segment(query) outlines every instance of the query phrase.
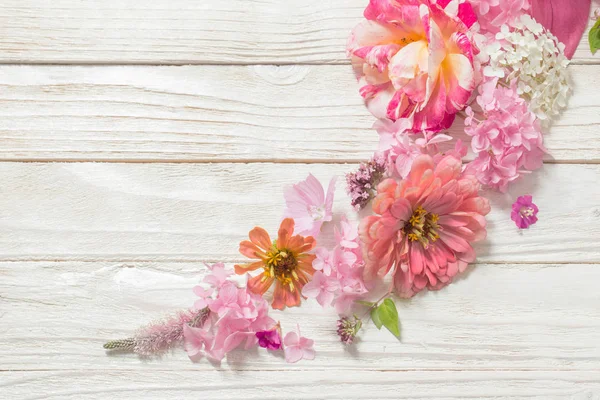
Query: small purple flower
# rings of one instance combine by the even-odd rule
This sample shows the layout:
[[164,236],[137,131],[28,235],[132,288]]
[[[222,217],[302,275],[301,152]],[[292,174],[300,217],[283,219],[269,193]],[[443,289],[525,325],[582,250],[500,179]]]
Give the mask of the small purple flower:
[[376,186],[382,179],[386,170],[386,163],[385,158],[380,155],[375,155],[370,161],[361,163],[357,172],[346,174],[347,188],[347,192],[351,197],[351,204],[355,209],[360,210],[366,206],[376,193]]
[[345,344],[352,344],[356,337],[362,326],[362,321],[357,317],[355,315],[353,319],[346,317],[344,317],[337,321],[337,333],[340,338],[341,342]]
[[512,209],[511,218],[515,223],[519,229],[526,229],[537,222],[538,207],[532,202],[532,195],[525,195],[517,198],[516,202],[512,205]]
[[256,332],[256,337],[258,338],[260,347],[265,348],[269,350],[280,350],[282,347],[282,341],[279,324],[277,324],[273,329],[268,330]]

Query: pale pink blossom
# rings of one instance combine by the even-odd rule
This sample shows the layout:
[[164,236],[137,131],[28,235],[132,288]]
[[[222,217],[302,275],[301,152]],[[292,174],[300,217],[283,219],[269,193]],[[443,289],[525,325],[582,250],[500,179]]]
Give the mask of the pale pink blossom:
[[216,263],[212,265],[206,264],[206,265],[211,272],[204,277],[203,282],[208,284],[216,288],[220,287],[224,283],[226,282],[229,276],[233,275],[233,273],[230,269],[226,269],[224,263]]
[[476,21],[476,17],[469,3],[460,3],[456,0],[423,1],[411,0],[371,0],[364,13],[367,20],[356,27],[350,36],[347,47],[361,85],[360,91],[370,111],[378,118],[387,118],[393,121],[404,118],[410,119],[413,131],[440,131],[449,127],[452,123],[456,113],[464,108],[475,86],[473,59],[474,48],[471,41],[469,29]]
[[313,262],[313,268],[319,271],[313,275],[313,280],[305,285],[302,293],[305,297],[315,298],[322,307],[334,306],[338,314],[348,314],[351,310],[355,300],[359,299],[366,294],[367,290],[363,280],[364,263],[362,259],[362,252],[360,248],[357,226],[349,222],[346,216],[342,216],[339,225],[335,227],[335,244],[332,249],[321,247],[316,249],[317,258]]
[[313,268],[317,271],[323,271],[326,275],[330,275],[332,270],[333,260],[333,254],[329,252],[326,248],[316,248],[315,253],[316,257],[312,264]]
[[289,363],[295,363],[303,359],[312,360],[315,358],[315,352],[313,348],[314,341],[305,337],[301,336],[299,326],[298,326],[296,332],[292,331],[287,333],[284,339],[284,350],[286,361]]
[[323,187],[319,181],[310,173],[306,180],[300,182],[286,189],[284,193],[284,197],[286,202],[286,208],[284,212],[284,218],[293,218],[295,222],[295,234],[306,236],[312,236],[316,238],[320,232],[323,223],[332,220],[332,209],[334,197],[335,183],[335,177],[330,181],[326,196]]
[[302,295],[308,298],[314,298],[323,307],[327,307],[331,305],[334,299],[336,293],[340,288],[338,280],[334,277],[327,276],[322,271],[317,271],[313,276],[312,280],[305,285],[302,290]]
[[214,291],[212,288],[205,289],[201,286],[197,286],[193,288],[194,295],[195,293],[199,298],[194,304],[195,309],[199,310],[204,308],[208,306],[212,299],[211,297]]
[[372,204],[375,215],[364,218],[360,225],[360,236],[364,245],[365,280],[371,281],[393,270],[395,289],[401,297],[410,297],[427,287],[432,290],[440,289],[450,283],[457,274],[464,271],[470,262],[475,261],[475,254],[471,244],[486,237],[486,221],[484,217],[490,209],[488,200],[478,195],[480,185],[474,176],[462,173],[461,161],[453,156],[445,156],[436,163],[430,155],[422,155],[414,162],[409,176],[403,180],[387,179],[378,185],[378,194]]
[[349,249],[356,249],[359,247],[358,238],[358,232],[355,224],[350,223],[345,215],[343,215],[340,220],[338,229],[337,225],[334,229],[334,232],[336,241],[342,248]]
[[187,353],[189,358],[193,361],[198,361],[204,354],[204,350],[211,345],[213,338],[211,334],[207,329],[191,327],[187,324],[183,324],[184,349]]

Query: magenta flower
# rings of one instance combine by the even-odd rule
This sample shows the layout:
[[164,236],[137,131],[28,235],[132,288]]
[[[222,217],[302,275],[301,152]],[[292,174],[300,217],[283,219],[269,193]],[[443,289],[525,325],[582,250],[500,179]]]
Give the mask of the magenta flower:
[[318,237],[322,224],[332,220],[332,210],[335,186],[335,177],[330,181],[326,197],[322,184],[310,173],[306,180],[300,182],[286,189],[284,193],[284,197],[286,202],[286,209],[284,213],[284,218],[294,218],[296,231],[293,233],[297,235]]
[[537,206],[532,202],[532,195],[519,196],[512,206],[511,218],[515,223],[519,229],[526,229],[530,226],[536,223],[538,219],[537,214],[539,210]]
[[313,348],[314,341],[300,335],[299,325],[297,328],[297,332],[288,332],[284,339],[285,348],[284,349],[286,361],[289,363],[294,363],[299,361],[302,359],[312,360],[315,356],[315,352]]
[[260,347],[265,348],[269,350],[280,350],[282,347],[282,340],[280,330],[280,325],[278,324],[270,330],[267,330],[256,332],[256,336],[258,339],[258,343]]

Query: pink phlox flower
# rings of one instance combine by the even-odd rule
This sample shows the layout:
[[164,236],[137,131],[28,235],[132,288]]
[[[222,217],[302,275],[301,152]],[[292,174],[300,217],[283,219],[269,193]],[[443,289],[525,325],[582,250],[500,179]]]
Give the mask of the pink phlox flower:
[[339,282],[336,277],[327,276],[322,271],[317,271],[313,276],[312,280],[305,285],[302,290],[303,295],[308,298],[315,298],[322,307],[327,307],[331,305],[334,299],[336,293],[339,289]]
[[336,178],[334,178],[330,181],[326,196],[323,187],[319,181],[310,173],[306,180],[300,182],[286,189],[284,193],[284,197],[286,202],[286,208],[284,212],[284,218],[290,217],[294,219],[295,223],[295,234],[306,236],[312,236],[316,238],[320,232],[323,223],[332,220],[332,208],[333,204]]
[[383,119],[377,120],[372,127],[379,133],[379,151],[384,152],[392,148],[392,147],[397,141],[397,137],[407,135],[411,133],[412,123],[409,119],[403,118],[393,121],[387,119]]
[[221,287],[227,280],[229,276],[233,275],[233,271],[226,268],[224,264],[220,262],[221,263],[216,263],[212,265],[206,264],[206,265],[211,271],[203,280],[203,282],[208,284],[216,288]]
[[284,349],[286,361],[289,363],[294,363],[304,359],[309,360],[313,360],[315,356],[315,352],[313,348],[314,341],[305,337],[301,336],[299,326],[297,326],[297,331],[288,332],[284,339]]
[[339,230],[337,226],[334,228],[335,238],[339,246],[346,249],[356,249],[359,247],[358,236],[358,231],[355,225],[351,224],[348,220],[344,214],[341,219],[339,223]]
[[316,257],[312,265],[315,270],[319,271],[323,271],[324,274],[328,276],[330,275],[333,268],[334,263],[333,256],[333,252],[331,252],[325,248],[321,247],[316,249],[315,252]]
[[519,196],[512,206],[511,218],[515,223],[519,229],[526,229],[530,226],[534,224],[538,221],[537,215],[539,210],[537,206],[533,203],[531,195],[526,195],[524,196]]

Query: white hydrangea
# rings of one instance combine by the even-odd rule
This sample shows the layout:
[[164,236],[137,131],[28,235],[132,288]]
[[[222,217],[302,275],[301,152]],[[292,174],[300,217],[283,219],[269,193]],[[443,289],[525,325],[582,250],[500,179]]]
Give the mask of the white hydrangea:
[[509,26],[503,25],[500,32],[496,34],[495,40],[487,40],[481,36],[478,40],[486,66],[483,75],[502,78],[508,83],[516,81],[519,94],[530,103],[530,109],[547,125],[551,118],[559,114],[562,109],[566,108],[570,90],[567,65],[569,61],[564,54],[564,45],[540,24],[528,15],[523,15],[521,19]]

